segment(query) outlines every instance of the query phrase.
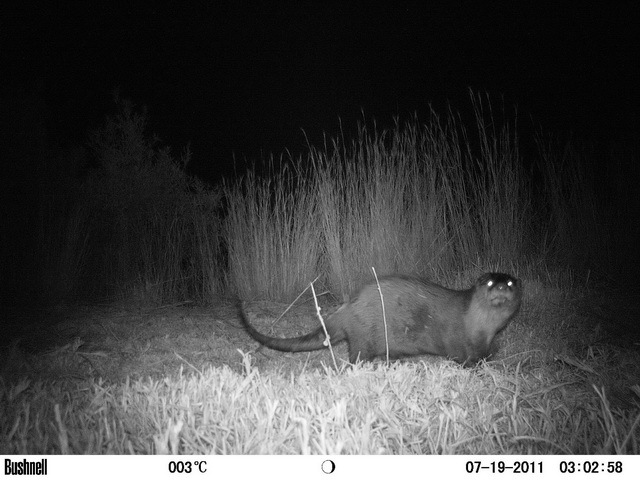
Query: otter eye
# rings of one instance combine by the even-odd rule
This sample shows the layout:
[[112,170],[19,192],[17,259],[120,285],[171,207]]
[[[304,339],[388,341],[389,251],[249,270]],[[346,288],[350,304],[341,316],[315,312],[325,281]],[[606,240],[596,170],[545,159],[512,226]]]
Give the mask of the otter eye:
[[511,288],[513,285],[513,281],[509,280],[511,281],[508,281],[507,286]]
[[494,283],[493,280],[489,280],[487,283],[487,285],[490,289],[492,287]]

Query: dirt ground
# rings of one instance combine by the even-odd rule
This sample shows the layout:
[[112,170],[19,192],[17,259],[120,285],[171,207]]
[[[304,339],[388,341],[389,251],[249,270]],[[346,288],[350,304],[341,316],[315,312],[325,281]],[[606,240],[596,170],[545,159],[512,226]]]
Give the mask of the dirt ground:
[[[6,381],[23,377],[54,379],[71,377],[79,379],[98,378],[111,382],[147,377],[161,379],[179,372],[202,372],[205,368],[226,366],[239,372],[244,370],[242,352],[251,354],[252,364],[264,371],[278,370],[284,373],[334,365],[329,350],[306,353],[284,353],[262,347],[248,336],[241,324],[237,304],[233,301],[222,299],[207,307],[186,303],[151,307],[138,305],[133,302],[117,302],[106,305],[62,306],[51,310],[1,311],[2,328],[0,339],[0,378]],[[640,345],[640,332],[637,321],[640,316],[640,310],[628,308],[629,302],[613,301],[608,294],[605,308],[597,302],[581,301],[584,317],[594,319],[598,329],[603,328],[600,343],[620,346],[636,353]],[[295,305],[283,315],[289,305],[263,301],[246,303],[249,318],[258,329],[268,335],[290,337],[310,332],[317,327],[318,322],[312,301]],[[340,303],[334,298],[321,296],[323,316],[330,315]],[[338,363],[347,359],[346,343],[341,343],[334,349]],[[443,361],[436,356],[418,357],[425,361]]]
[[[291,368],[295,365],[319,366],[333,363],[327,351],[292,354],[274,351],[260,346],[249,337],[242,326],[235,301],[222,300],[213,305],[206,307],[183,304],[144,308],[123,303],[107,305],[64,307],[48,312],[13,312],[5,316],[4,323],[9,326],[10,338],[4,338],[0,347],[0,375],[7,379],[25,376],[51,379],[56,377],[99,378],[112,382],[120,382],[128,378],[162,378],[178,372],[199,371],[211,366],[218,367],[225,365],[239,372],[244,368],[241,352],[252,353],[253,364],[266,370],[273,368]],[[309,332],[318,325],[313,304],[294,306],[272,328],[272,324],[287,309],[287,305],[264,302],[251,302],[247,304],[248,315],[256,327],[268,334],[279,336],[291,336]],[[335,350],[340,358],[347,359],[346,344]],[[323,315],[332,312],[337,306],[323,307]]]

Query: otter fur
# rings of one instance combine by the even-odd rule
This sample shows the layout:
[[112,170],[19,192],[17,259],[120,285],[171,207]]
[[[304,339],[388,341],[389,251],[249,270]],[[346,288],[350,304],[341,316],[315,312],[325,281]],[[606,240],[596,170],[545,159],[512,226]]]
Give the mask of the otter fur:
[[[490,354],[492,342],[496,334],[503,329],[519,310],[522,296],[521,282],[512,276],[502,273],[486,273],[480,277],[471,288],[464,290],[452,290],[422,279],[405,276],[386,276],[379,279],[385,307],[389,356],[393,359],[416,355],[431,354],[444,356],[463,364],[472,364]],[[361,288],[352,301],[345,303],[325,321],[332,345],[345,340],[348,344],[350,363],[356,363],[358,359],[365,361],[386,356],[387,349],[380,294],[376,283],[370,283]],[[323,326],[306,335],[292,338],[278,338],[265,335],[256,330],[249,321],[241,302],[239,306],[240,315],[246,330],[257,341],[272,349],[289,352],[311,351],[327,347]]]

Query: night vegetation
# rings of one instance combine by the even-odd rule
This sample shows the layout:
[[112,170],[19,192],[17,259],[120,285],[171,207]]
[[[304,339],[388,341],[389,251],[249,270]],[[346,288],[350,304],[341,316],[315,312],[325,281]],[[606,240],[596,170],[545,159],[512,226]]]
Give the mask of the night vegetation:
[[[604,157],[576,141],[563,141],[540,131],[522,145],[515,111],[472,92],[473,118],[432,111],[427,119],[398,120],[387,131],[364,119],[355,138],[328,138],[299,157],[277,156],[239,176],[211,186],[188,174],[189,148],[176,156],[148,131],[146,111],[116,96],[117,111],[87,138],[88,155],[81,171],[55,177],[40,190],[34,267],[17,280],[37,286],[40,305],[60,309],[108,303],[156,313],[169,306],[192,305],[185,317],[209,313],[235,326],[213,336],[213,321],[180,324],[162,338],[146,334],[156,327],[98,321],[88,313],[74,323],[75,332],[101,324],[107,340],[94,337],[92,351],[83,350],[84,340],[48,345],[44,352],[28,352],[18,340],[4,347],[0,386],[0,453],[43,453],[554,453],[577,454],[640,453],[640,388],[637,383],[639,351],[624,344],[625,318],[634,318],[615,281],[626,278],[637,228],[634,189],[638,176],[637,149],[616,146]],[[454,288],[466,288],[483,271],[505,271],[524,281],[523,310],[502,335],[498,354],[471,371],[437,358],[386,365],[359,365],[338,375],[320,357],[274,355],[277,364],[235,350],[253,345],[238,326],[228,299],[290,303],[317,277],[316,292],[331,292],[335,305],[372,279],[371,267],[378,273],[418,274]],[[124,350],[142,366],[123,369]]]

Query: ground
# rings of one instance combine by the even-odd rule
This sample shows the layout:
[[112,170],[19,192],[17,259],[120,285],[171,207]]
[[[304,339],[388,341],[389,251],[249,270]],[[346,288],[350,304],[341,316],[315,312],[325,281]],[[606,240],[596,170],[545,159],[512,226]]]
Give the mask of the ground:
[[[6,334],[0,341],[0,378],[10,382],[24,376],[51,379],[70,377],[79,378],[101,378],[110,382],[122,382],[129,378],[151,377],[159,380],[180,371],[202,372],[205,367],[226,365],[239,373],[244,369],[242,353],[250,353],[252,363],[263,371],[276,370],[284,372],[334,365],[329,350],[306,353],[283,353],[259,346],[243,329],[235,300],[221,299],[208,306],[199,306],[189,303],[153,307],[136,305],[132,302],[118,302],[107,305],[76,306],[29,312],[2,312]],[[591,295],[576,300],[570,314],[562,312],[558,305],[567,302],[566,298],[543,302],[550,310],[540,313],[535,301],[527,302],[517,318],[497,340],[502,343],[498,358],[520,358],[526,352],[545,352],[541,344],[549,341],[548,325],[558,326],[558,333],[570,336],[565,341],[568,348],[563,351],[557,346],[550,348],[558,353],[554,359],[576,359],[580,364],[589,363],[597,356],[596,366],[603,367],[602,361],[618,375],[623,374],[625,387],[640,383],[640,367],[635,363],[640,347],[640,334],[637,323],[639,309],[619,308],[627,303],[616,301],[608,294],[601,303]],[[288,309],[286,304],[253,301],[246,304],[250,320],[262,332],[277,336],[295,336],[312,331],[318,325],[312,302],[296,305],[279,318]],[[347,350],[344,342],[335,349],[338,364],[347,359]],[[327,299],[321,310],[325,316],[338,306],[336,301]],[[417,359],[429,362],[446,361],[439,357],[425,356]],[[556,318],[552,322],[544,323],[549,314]]]
[[[51,379],[56,376],[93,376],[115,382],[148,376],[159,379],[176,372],[181,368],[201,371],[203,367],[227,365],[240,372],[242,368],[242,352],[252,352],[255,364],[266,368],[292,360],[294,364],[310,360],[308,353],[288,354],[261,347],[243,330],[235,301],[221,300],[210,306],[197,306],[187,303],[150,308],[144,308],[122,302],[106,305],[63,307],[47,312],[21,312],[8,315],[12,339],[6,338],[0,348],[6,352],[0,362],[0,375],[9,378],[38,375]],[[250,318],[262,332],[285,336],[298,335],[312,330],[316,321],[311,304],[295,307],[280,319],[271,331],[270,326],[288,306],[267,302],[251,302],[247,307]],[[313,364],[320,366],[322,361],[332,361],[326,352],[315,352],[311,354]],[[343,359],[347,358],[345,345],[336,350]]]

